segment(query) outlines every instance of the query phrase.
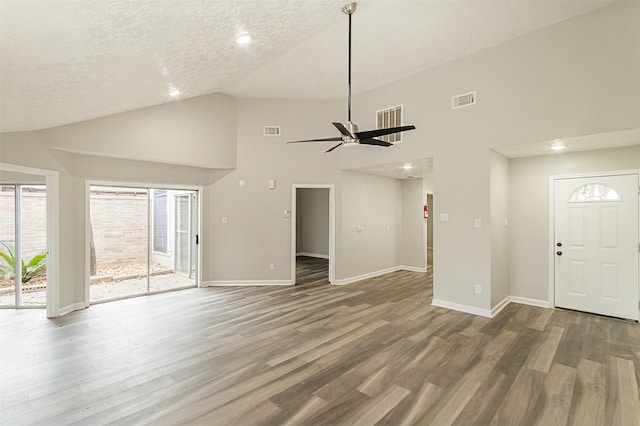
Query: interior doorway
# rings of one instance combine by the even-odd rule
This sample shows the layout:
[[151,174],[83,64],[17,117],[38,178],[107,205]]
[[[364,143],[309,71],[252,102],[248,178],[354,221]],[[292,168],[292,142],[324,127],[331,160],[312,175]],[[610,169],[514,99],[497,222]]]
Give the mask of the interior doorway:
[[199,245],[198,240],[199,218],[198,191],[190,189],[159,188],[139,186],[114,186],[91,184],[89,188],[89,209],[88,232],[89,274],[88,297],[90,304],[198,286]]
[[553,179],[553,199],[554,213],[553,238],[554,294],[555,306],[565,308],[610,316],[638,320],[639,273],[638,269],[639,225],[638,174],[607,175],[560,178]]
[[294,185],[292,196],[292,280],[293,284],[315,284],[332,283],[334,279],[333,269],[334,249],[334,185]]

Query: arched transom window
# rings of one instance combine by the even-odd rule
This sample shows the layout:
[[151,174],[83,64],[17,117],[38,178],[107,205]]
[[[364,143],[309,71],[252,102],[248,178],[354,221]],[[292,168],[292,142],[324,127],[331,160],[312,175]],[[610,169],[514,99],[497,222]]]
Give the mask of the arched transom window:
[[574,190],[569,198],[569,203],[590,202],[611,202],[622,201],[622,197],[619,191],[612,187],[604,184],[596,183],[590,183],[581,186]]

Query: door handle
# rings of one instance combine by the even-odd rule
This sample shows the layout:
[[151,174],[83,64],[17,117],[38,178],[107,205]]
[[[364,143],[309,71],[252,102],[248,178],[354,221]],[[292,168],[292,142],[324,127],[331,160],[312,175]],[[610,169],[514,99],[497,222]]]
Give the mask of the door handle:
[[558,251],[555,253],[559,256],[563,255],[562,254],[562,251]]

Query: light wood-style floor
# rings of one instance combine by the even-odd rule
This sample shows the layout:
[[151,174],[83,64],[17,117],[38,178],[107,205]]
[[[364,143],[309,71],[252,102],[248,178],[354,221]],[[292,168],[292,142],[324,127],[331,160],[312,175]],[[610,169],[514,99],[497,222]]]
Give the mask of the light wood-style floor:
[[640,325],[586,314],[511,304],[493,320],[430,306],[432,291],[429,274],[398,272],[346,286],[314,285],[282,287],[192,289],[98,305],[54,320],[45,320],[43,310],[0,311],[2,352],[0,356],[1,418],[2,425],[25,424],[132,424],[279,425],[286,424],[329,425],[417,424],[430,425],[640,425],[638,389],[640,374]]

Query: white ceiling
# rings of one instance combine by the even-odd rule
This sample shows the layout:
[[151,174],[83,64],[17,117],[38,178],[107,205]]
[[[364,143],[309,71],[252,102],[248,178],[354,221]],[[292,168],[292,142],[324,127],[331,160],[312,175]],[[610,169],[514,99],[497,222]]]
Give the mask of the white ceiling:
[[[0,0],[0,131],[13,131],[41,129],[173,101],[167,94],[170,87],[181,89],[183,98],[218,92],[244,97],[341,98],[346,96],[347,18],[340,10],[347,0],[41,0]],[[551,0],[421,0],[360,0],[353,21],[353,87],[355,93],[378,87],[436,65],[595,9],[613,1]],[[253,37],[252,43],[244,48],[235,44],[235,37],[245,31]]]
[[[395,162],[347,169],[349,170],[386,177],[403,180],[404,179],[413,179],[420,178],[420,179],[433,174],[433,158],[428,158],[424,159],[418,159],[409,161]],[[407,169],[405,165],[411,166]]]
[[[516,158],[556,154],[560,155],[564,153],[631,146],[640,145],[640,129],[629,129],[629,130],[589,135],[577,137],[546,141],[529,144],[524,144],[502,147],[494,150],[509,158]],[[552,151],[550,147],[556,143],[560,143],[567,148],[560,151]]]

